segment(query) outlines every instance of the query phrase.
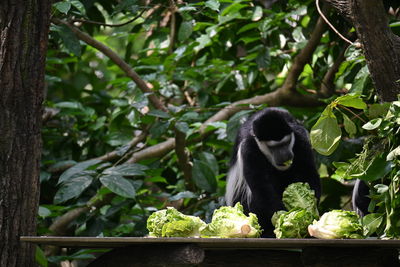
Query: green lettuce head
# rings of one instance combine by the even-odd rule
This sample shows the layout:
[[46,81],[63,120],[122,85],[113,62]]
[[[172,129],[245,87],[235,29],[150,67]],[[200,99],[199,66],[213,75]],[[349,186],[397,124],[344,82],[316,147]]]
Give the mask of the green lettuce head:
[[149,232],[149,236],[154,237],[200,237],[200,228],[206,225],[200,218],[183,214],[174,208],[172,207],[167,207],[169,208],[157,211],[150,215],[147,221],[147,228]]
[[235,207],[225,206],[221,207],[214,211],[211,223],[201,229],[201,237],[208,237],[231,238],[239,238],[237,237],[248,238],[259,237],[262,231],[260,225],[259,225],[257,216],[253,213],[249,213],[249,216],[246,216],[243,211],[243,207],[240,203],[236,203]]
[[298,183],[293,183],[288,186],[283,193],[282,201],[287,210],[298,209],[306,209],[314,215],[314,218],[318,218],[319,216],[317,205],[317,200],[314,191],[310,187],[308,183],[296,182]]
[[314,219],[314,215],[309,211],[305,209],[293,209],[287,212],[281,211],[276,212],[272,218],[272,221],[275,227],[274,233],[278,239],[283,238],[304,238],[309,236],[308,231],[308,226],[312,223]]
[[333,210],[323,214],[318,221],[314,220],[313,224],[308,226],[308,230],[311,236],[318,238],[325,239],[331,239],[354,238],[362,238],[363,228],[360,222],[358,215],[354,212],[350,211],[338,210]]

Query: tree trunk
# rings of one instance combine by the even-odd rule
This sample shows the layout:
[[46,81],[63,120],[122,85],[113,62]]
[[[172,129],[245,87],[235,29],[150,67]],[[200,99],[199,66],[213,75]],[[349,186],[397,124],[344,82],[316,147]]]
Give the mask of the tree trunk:
[[1,0],[0,9],[0,189],[0,267],[27,266],[35,266],[34,249],[32,245],[18,241],[21,235],[36,235],[36,220],[39,196],[39,183],[41,144],[41,126],[42,104],[44,97],[44,76],[50,12],[50,0]]
[[372,79],[378,94],[382,101],[395,101],[400,93],[400,37],[394,34],[391,30],[389,26],[386,12],[384,8],[383,1],[371,0],[325,0],[340,12],[339,13],[351,22],[355,28],[359,39],[361,43]]

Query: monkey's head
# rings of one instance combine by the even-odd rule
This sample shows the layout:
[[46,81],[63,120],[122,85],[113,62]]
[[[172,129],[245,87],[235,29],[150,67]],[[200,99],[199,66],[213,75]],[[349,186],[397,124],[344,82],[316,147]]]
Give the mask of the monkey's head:
[[287,116],[287,112],[279,109],[271,109],[271,110],[254,119],[252,127],[252,134],[256,141],[259,148],[273,166],[277,169],[283,171],[289,169],[293,161],[294,156],[293,149],[295,140],[295,136],[290,126],[286,120]]

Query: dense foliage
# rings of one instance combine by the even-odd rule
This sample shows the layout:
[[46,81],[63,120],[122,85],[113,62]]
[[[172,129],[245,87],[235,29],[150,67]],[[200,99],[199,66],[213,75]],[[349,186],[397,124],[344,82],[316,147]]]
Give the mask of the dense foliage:
[[[368,217],[371,232],[397,237],[394,222],[399,222],[398,169],[391,167],[387,173],[376,173],[376,164],[387,164],[386,159],[390,151],[394,160],[398,153],[398,139],[395,135],[399,117],[382,117],[382,107],[377,104],[367,67],[360,50],[347,45],[318,21],[318,14],[313,1],[281,1],[266,9],[255,1],[239,0],[177,1],[101,0],[64,0],[54,4],[46,73],[47,89],[46,113],[44,117],[39,234],[90,236],[143,236],[147,234],[146,221],[151,212],[170,206],[210,221],[213,210],[222,205],[228,162],[236,131],[248,114],[269,105],[280,105],[288,109],[311,130],[313,145],[322,155],[317,155],[325,193],[320,202],[322,211],[349,206],[350,183],[340,173],[339,162],[355,162],[357,153],[363,151],[365,169],[356,170],[368,177],[368,170],[375,171],[373,180],[375,190],[373,204],[377,206],[377,213]],[[376,138],[387,140],[380,149],[371,149],[377,142],[367,142],[362,150],[363,136],[370,135],[370,129]],[[50,257],[53,262],[67,259],[93,257],[85,252],[72,252],[68,255]],[[351,35],[350,27],[337,15],[331,14],[330,19],[340,30]],[[322,36],[313,47],[310,41],[319,31]],[[284,103],[272,98],[276,93],[276,98],[292,99]],[[375,119],[368,126],[363,125],[367,118]],[[326,109],[318,98],[330,103]],[[287,96],[288,89],[295,97]]]

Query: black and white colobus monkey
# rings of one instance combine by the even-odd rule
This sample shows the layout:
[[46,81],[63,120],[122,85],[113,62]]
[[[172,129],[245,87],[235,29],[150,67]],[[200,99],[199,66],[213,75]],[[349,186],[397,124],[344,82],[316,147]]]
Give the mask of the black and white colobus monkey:
[[307,130],[298,122],[294,119],[288,111],[278,108],[266,108],[254,114],[241,126],[237,135],[229,170],[225,197],[227,205],[233,205],[237,202],[241,202],[246,212],[252,212],[256,214],[263,229],[263,237],[274,237],[271,219],[274,212],[285,209],[282,202],[282,193],[289,184],[296,182],[307,182],[314,191],[319,200],[320,194],[320,178],[315,165],[313,153],[310,144]]

